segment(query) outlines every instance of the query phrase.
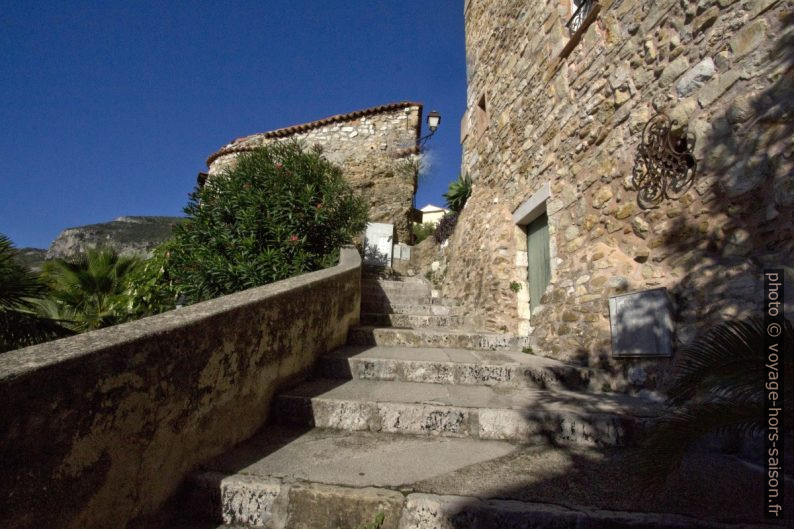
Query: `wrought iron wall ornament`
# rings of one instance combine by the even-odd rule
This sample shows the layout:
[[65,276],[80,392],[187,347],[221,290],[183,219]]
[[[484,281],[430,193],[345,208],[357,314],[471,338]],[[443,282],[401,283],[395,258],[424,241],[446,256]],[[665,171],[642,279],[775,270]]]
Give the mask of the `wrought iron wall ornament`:
[[641,143],[638,148],[632,175],[632,184],[638,192],[637,200],[640,207],[646,209],[657,206],[664,198],[677,199],[689,190],[693,184],[696,176],[697,164],[692,152],[696,138],[694,133],[678,130],[678,123],[663,113],[659,113],[650,119],[643,130]]
[[575,34],[580,29],[592,10],[594,4],[594,0],[574,0],[574,4],[577,8],[569,20],[566,25],[569,30],[571,35]]

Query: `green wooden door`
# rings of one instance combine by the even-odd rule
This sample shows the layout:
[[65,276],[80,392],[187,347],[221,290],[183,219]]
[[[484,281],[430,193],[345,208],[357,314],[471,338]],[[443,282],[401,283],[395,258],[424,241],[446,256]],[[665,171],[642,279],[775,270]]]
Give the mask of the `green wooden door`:
[[545,212],[527,226],[528,268],[528,278],[530,297],[530,306],[532,311],[540,304],[540,300],[551,279],[550,260],[550,253],[548,219]]

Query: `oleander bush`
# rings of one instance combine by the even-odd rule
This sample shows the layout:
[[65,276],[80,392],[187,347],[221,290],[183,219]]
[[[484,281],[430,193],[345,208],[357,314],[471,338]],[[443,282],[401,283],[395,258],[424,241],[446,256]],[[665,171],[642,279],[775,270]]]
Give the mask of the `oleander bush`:
[[167,260],[168,279],[189,304],[331,266],[337,263],[340,247],[350,242],[366,228],[368,207],[343,178],[341,170],[323,157],[319,149],[306,150],[298,142],[275,142],[239,157],[234,168],[211,179],[205,186],[194,191],[185,210],[188,220],[176,227]]

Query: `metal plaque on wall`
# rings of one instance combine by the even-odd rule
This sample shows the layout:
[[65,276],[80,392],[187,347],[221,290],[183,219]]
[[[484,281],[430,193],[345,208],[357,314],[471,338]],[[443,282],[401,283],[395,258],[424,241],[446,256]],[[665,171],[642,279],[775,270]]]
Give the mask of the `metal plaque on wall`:
[[617,357],[672,357],[673,337],[673,329],[672,303],[666,288],[657,288],[649,290],[617,295],[609,298],[610,319],[612,342],[612,356]]

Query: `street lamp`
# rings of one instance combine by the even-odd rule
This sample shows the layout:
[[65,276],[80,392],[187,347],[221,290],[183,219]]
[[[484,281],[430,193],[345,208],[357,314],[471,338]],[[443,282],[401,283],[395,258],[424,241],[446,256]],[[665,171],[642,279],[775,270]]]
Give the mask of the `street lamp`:
[[427,124],[431,132],[435,132],[439,125],[441,121],[441,116],[435,109],[428,114],[427,119]]
[[436,131],[441,121],[441,115],[435,110],[434,110],[427,114],[427,125],[430,131],[430,132],[419,140],[420,147],[423,146]]

